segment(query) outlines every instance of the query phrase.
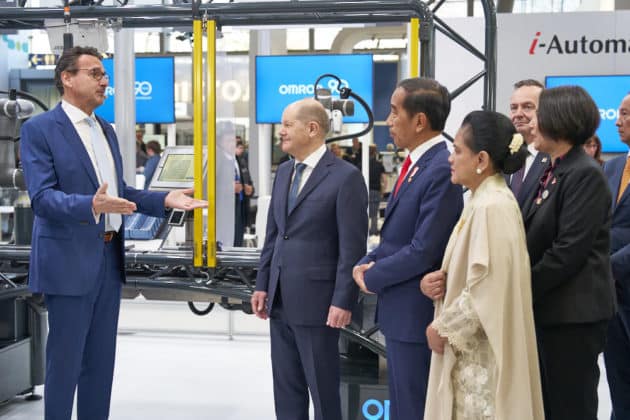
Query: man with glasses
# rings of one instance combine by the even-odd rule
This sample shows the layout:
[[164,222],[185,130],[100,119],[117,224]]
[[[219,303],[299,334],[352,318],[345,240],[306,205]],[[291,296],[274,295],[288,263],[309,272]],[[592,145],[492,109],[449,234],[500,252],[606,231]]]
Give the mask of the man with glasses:
[[61,103],[52,110],[32,118],[23,125],[21,135],[21,155],[30,198],[35,216],[29,270],[29,286],[32,293],[43,293],[48,311],[49,331],[46,355],[45,420],[71,420],[75,388],[77,392],[77,416],[79,420],[102,420],[108,418],[115,355],[116,337],[122,283],[124,279],[124,215],[136,211],[156,216],[164,216],[166,207],[188,210],[207,206],[207,202],[189,197],[193,190],[182,190],[162,193],[137,190],[125,185],[122,174],[122,160],[116,136],[111,125],[94,114],[94,110],[103,103],[108,82],[98,51],[93,48],[75,47],[62,53],[55,70],[55,83],[62,96]]
[[[618,312],[610,322],[606,346],[604,352],[606,371],[611,396],[612,408],[612,420],[618,420],[630,418],[630,341],[630,190],[627,186],[630,180],[630,152],[605,162],[604,169],[613,198],[612,205],[611,244],[611,265],[615,281],[618,307]],[[630,146],[630,93],[621,101],[618,118],[616,124],[621,141]]]
[[534,193],[538,188],[539,182],[545,169],[550,163],[548,154],[537,152],[533,144],[534,137],[532,129],[532,122],[535,118],[540,94],[545,87],[536,80],[526,79],[515,83],[513,92],[510,99],[510,117],[516,129],[523,137],[527,145],[529,153],[524,166],[519,170],[507,178],[509,185],[515,196],[522,210],[525,203]]

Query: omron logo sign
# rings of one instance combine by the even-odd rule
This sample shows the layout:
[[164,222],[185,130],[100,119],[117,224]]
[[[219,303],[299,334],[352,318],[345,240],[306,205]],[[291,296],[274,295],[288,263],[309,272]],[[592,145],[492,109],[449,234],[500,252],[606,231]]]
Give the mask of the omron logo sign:
[[538,52],[546,54],[607,54],[630,53],[630,41],[623,39],[590,39],[584,35],[577,39],[565,39],[555,34],[547,40],[543,37],[541,32],[536,32],[535,36],[530,45],[529,54],[534,55]]

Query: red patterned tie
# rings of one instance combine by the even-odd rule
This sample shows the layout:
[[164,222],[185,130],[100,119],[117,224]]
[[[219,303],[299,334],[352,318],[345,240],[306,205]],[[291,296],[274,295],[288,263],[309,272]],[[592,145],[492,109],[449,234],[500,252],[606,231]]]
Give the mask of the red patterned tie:
[[409,155],[408,155],[405,160],[402,167],[401,172],[398,179],[394,192],[394,196],[396,196],[403,182],[406,177],[408,171],[411,164],[411,160]]

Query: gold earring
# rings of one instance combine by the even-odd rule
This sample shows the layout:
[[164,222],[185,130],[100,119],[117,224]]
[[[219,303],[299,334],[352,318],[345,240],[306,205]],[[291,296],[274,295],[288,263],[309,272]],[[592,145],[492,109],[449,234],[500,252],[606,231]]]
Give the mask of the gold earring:
[[477,168],[476,171],[477,174],[480,175],[482,174],[482,170],[479,168]]

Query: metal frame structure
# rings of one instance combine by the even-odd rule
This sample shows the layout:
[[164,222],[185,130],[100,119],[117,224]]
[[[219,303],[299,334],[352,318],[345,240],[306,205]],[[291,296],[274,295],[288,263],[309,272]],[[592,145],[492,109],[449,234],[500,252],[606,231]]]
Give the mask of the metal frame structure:
[[[203,4],[196,0],[193,4],[163,6],[73,6],[70,11],[72,19],[107,19],[113,27],[134,28],[175,27],[193,28],[195,40],[201,39],[204,33],[207,37],[207,97],[214,98],[216,71],[215,43],[217,30],[222,26],[252,26],[362,23],[411,22],[410,76],[434,77],[435,59],[434,33],[439,31],[483,61],[484,69],[450,94],[453,98],[484,77],[484,108],[494,110],[496,90],[496,15],[493,0],[481,0],[485,16],[485,51],[481,52],[435,15],[446,0],[424,2],[417,0],[371,0],[309,1]],[[126,258],[128,283],[125,289],[125,297],[134,297],[141,293],[147,298],[189,301],[214,301],[229,309],[240,309],[250,313],[249,298],[254,289],[254,280],[259,257],[257,253],[249,251],[217,252],[214,238],[215,222],[212,207],[214,184],[212,177],[208,177],[207,191],[211,202],[208,220],[207,254],[203,259],[201,235],[201,211],[195,212],[194,223],[195,236],[193,252],[164,251],[138,253],[128,250]],[[64,17],[64,8],[16,8],[0,7],[0,30],[29,29],[44,29],[44,19],[60,19]],[[201,162],[203,105],[203,66],[201,41],[193,44],[193,84],[194,148]],[[0,268],[7,267],[20,278],[24,278],[31,247],[1,245],[0,250]],[[373,338],[379,327],[344,328],[344,336],[384,357],[385,347]],[[213,150],[215,143],[214,123],[216,112],[214,101],[210,101],[206,111],[208,151]],[[196,196],[202,189],[201,164],[195,166],[195,184]],[[208,155],[208,170],[210,174],[214,164],[213,156]]]

